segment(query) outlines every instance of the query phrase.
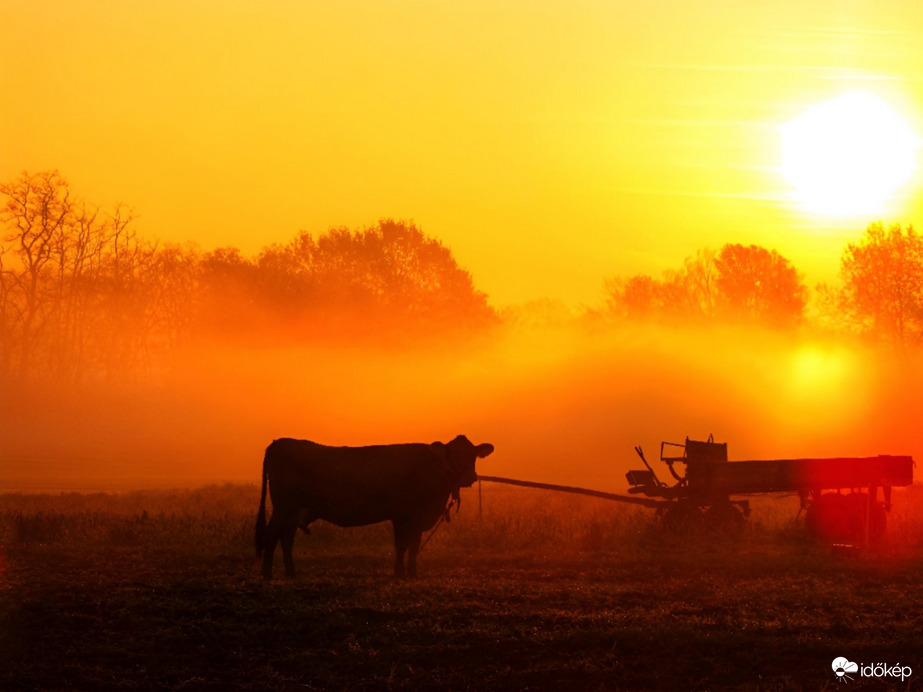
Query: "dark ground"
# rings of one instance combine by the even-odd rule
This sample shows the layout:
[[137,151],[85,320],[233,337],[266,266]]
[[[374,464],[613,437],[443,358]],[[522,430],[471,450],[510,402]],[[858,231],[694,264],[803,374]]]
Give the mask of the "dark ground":
[[[442,527],[420,557],[421,578],[411,582],[392,579],[388,526],[343,531],[322,525],[296,540],[297,579],[263,583],[252,550],[252,521],[259,495],[255,487],[231,487],[121,495],[0,496],[0,544],[5,565],[0,586],[0,689],[513,689],[704,689],[791,690],[839,688],[830,662],[841,655],[860,663],[885,662],[913,667],[909,681],[853,679],[853,689],[914,689],[923,673],[923,595],[919,586],[923,553],[917,545],[892,545],[879,554],[839,554],[806,541],[790,519],[778,519],[775,508],[755,517],[740,543],[664,536],[651,515],[600,502],[568,497],[538,503],[527,491],[492,495],[482,522],[470,504],[452,524]],[[910,526],[905,516],[895,533],[906,538]]]

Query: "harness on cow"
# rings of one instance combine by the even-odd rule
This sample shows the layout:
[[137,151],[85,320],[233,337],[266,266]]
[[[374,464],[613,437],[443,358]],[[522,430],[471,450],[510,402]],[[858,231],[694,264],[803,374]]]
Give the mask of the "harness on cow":
[[436,531],[443,522],[450,523],[450,510],[454,504],[456,507],[456,515],[460,509],[460,496],[457,489],[452,492],[452,496],[443,513],[435,525],[421,545],[418,552],[422,552],[425,547]]
[[461,501],[460,490],[460,486],[455,486],[451,493],[451,498],[452,498],[446,507],[445,514],[446,522],[450,521],[449,515],[449,511],[453,504],[457,505],[456,506],[456,516],[460,510]]
[[450,498],[442,514],[436,524],[421,545],[419,551],[422,551],[442,523],[450,523],[451,519],[451,508],[455,506],[457,515],[460,510],[461,501],[460,490],[461,485],[460,481],[447,463],[447,469],[450,475],[452,482],[452,488],[450,494]]

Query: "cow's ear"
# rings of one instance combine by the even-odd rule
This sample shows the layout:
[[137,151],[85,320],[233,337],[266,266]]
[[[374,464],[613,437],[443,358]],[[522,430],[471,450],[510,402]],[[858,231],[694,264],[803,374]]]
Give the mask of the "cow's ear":
[[494,449],[493,445],[487,443],[476,446],[476,456],[479,458],[483,458],[488,456],[493,453]]

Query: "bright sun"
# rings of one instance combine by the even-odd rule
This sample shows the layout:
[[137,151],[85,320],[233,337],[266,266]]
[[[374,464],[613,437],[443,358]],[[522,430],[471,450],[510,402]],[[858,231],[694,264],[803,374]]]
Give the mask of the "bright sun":
[[813,106],[781,127],[781,173],[794,188],[794,197],[803,209],[817,213],[842,216],[877,213],[892,194],[910,179],[916,166],[916,151],[920,143],[919,138],[893,109],[880,98],[864,92],[851,92]]

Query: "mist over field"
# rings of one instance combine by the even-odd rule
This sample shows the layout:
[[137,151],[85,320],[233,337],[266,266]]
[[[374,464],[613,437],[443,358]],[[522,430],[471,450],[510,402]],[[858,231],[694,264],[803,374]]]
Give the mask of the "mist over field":
[[60,386],[46,382],[4,396],[3,450],[7,461],[1,482],[8,489],[112,489],[184,486],[223,481],[258,482],[263,450],[273,438],[293,436],[338,446],[414,441],[447,441],[458,434],[495,444],[498,453],[479,463],[481,473],[624,490],[624,472],[640,463],[631,448],[641,443],[651,461],[657,458],[660,440],[704,439],[710,434],[728,443],[731,459],[922,454],[912,404],[920,383],[912,358],[892,356],[882,349],[799,333],[739,327],[698,328],[633,325],[602,329],[572,324],[553,326],[496,326],[488,333],[454,343],[390,348],[368,344],[250,348],[220,343],[195,343],[173,354],[173,364],[155,383],[121,380]]

